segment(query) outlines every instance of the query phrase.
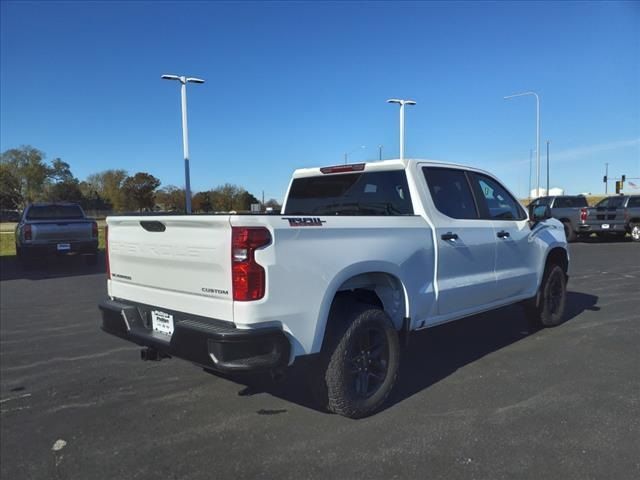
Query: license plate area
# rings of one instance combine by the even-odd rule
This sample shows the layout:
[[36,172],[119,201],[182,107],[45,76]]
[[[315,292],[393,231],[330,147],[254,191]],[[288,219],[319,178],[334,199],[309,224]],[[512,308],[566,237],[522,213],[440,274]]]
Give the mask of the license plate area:
[[173,315],[168,313],[156,310],[152,310],[151,313],[151,322],[152,330],[163,334],[171,336],[174,331],[174,322]]
[[58,243],[57,246],[57,251],[68,251],[72,248],[71,247],[70,243]]
[[603,223],[601,226],[602,229],[609,229],[610,227],[610,225],[606,223]]

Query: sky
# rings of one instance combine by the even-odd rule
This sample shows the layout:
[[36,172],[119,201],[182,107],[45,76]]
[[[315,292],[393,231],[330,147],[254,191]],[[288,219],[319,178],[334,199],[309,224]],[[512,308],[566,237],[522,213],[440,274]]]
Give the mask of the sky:
[[[531,95],[504,101],[503,96],[534,89],[541,98],[541,164],[546,166],[546,140],[550,141],[551,186],[564,188],[567,193],[602,193],[605,163],[609,163],[609,178],[625,176],[640,187],[640,2],[195,2],[1,1],[0,8],[0,151],[29,144],[45,152],[48,160],[59,157],[68,162],[77,178],[110,168],[152,172],[165,185],[184,186],[179,83],[159,79],[162,74],[182,74],[206,79],[206,84],[187,86],[192,190],[206,190],[228,182],[242,186],[259,198],[283,200],[291,173],[296,168],[342,164],[346,152],[351,163],[378,159],[380,144],[384,159],[399,156],[398,107],[385,103],[389,97],[413,99],[418,105],[406,108],[406,156],[456,162],[486,169],[500,177],[514,193],[524,198],[528,189],[530,150],[536,147],[535,99]],[[543,167],[540,186],[546,186],[546,171]]]

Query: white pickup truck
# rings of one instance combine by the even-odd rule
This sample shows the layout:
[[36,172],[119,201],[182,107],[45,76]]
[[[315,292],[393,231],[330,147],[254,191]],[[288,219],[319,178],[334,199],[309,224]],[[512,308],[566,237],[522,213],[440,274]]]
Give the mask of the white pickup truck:
[[295,170],[281,215],[114,216],[107,219],[108,299],[100,305],[104,331],[141,345],[143,360],[177,356],[210,370],[224,373],[284,371],[296,362],[313,359],[311,373],[329,410],[353,418],[368,416],[380,408],[395,384],[400,362],[400,349],[410,332],[518,302],[524,303],[526,315],[545,327],[560,324],[564,312],[569,257],[562,223],[550,217],[548,206],[537,207],[530,218],[512,194],[491,174],[474,168],[423,160],[392,160],[380,162]]

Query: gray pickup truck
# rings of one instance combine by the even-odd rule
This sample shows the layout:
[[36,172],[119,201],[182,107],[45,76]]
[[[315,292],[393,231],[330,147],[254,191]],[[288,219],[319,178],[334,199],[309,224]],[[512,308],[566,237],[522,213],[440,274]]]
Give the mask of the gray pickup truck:
[[587,217],[584,223],[581,227],[582,232],[595,233],[600,237],[615,236],[622,238],[629,232],[633,241],[640,242],[640,195],[619,195],[605,198],[592,207],[587,210]]
[[532,201],[528,207],[531,217],[534,207],[544,205],[550,208],[552,217],[557,219],[563,223],[566,237],[568,242],[572,242],[576,240],[578,236],[581,236],[587,232],[582,229],[587,216],[588,203],[586,197],[580,195],[575,196],[552,196],[540,197]]
[[98,239],[98,226],[95,220],[86,217],[80,205],[69,203],[42,203],[40,204],[32,204],[26,207],[15,230],[16,253],[19,261],[24,265],[30,265],[34,258],[55,255],[86,254],[86,262],[91,265],[96,263],[97,259]]

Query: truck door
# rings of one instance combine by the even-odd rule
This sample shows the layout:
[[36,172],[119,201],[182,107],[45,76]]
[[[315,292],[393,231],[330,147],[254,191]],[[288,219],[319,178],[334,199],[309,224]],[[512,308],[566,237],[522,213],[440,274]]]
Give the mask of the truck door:
[[525,211],[516,199],[497,181],[491,177],[478,173],[472,172],[469,174],[478,202],[481,216],[491,220],[496,238],[496,262],[495,267],[497,287],[496,291],[498,300],[506,299],[530,292],[537,282],[536,255],[537,250],[530,247],[529,240],[530,229]]
[[494,269],[496,239],[492,222],[481,218],[473,196],[469,180],[465,171],[460,169],[430,166],[423,169],[433,204],[432,219],[435,227],[438,256],[436,279],[438,294],[438,315],[445,315],[472,310],[477,310],[482,306],[490,303],[496,299],[496,281]]

